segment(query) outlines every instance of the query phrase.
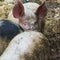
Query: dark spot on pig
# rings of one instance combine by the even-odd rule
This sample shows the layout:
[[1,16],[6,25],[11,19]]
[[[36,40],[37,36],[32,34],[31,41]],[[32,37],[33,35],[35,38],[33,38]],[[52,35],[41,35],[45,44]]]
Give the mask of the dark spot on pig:
[[23,39],[23,37],[20,38]]

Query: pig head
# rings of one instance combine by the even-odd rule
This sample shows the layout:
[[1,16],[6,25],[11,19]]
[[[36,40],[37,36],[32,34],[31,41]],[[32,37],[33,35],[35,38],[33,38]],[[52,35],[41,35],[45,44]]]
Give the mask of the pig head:
[[[25,30],[38,30],[39,26],[40,24],[41,26],[40,27],[44,27],[44,24],[43,26],[44,22],[44,18],[47,14],[47,8],[45,4],[45,2],[40,5],[34,13],[31,9],[29,9],[25,8],[23,4],[19,1],[15,4],[15,5],[12,12],[14,17],[14,18],[18,18],[20,26]],[[43,20],[43,23],[39,23],[39,21],[42,22]],[[44,28],[40,28],[40,30],[42,29]],[[31,5],[31,7],[32,7],[32,6]],[[42,24],[43,25],[41,25],[41,24]]]

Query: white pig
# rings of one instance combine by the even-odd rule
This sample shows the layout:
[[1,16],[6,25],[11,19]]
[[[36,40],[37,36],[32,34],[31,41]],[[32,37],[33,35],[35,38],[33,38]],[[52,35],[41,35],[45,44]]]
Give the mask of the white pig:
[[13,22],[18,23],[16,24],[20,24],[20,27],[21,25],[23,29],[26,30],[33,30],[38,29],[38,22],[43,20],[44,18],[47,14],[47,8],[45,2],[40,5],[36,3],[30,3],[32,2],[28,3],[22,4],[19,0],[15,5],[13,9],[10,14],[9,13],[8,19],[13,20]]
[[46,45],[48,45],[47,42],[48,41],[46,37],[41,33],[34,31],[28,31],[24,32],[18,35],[14,38],[12,40],[9,44],[8,46],[2,55],[1,54],[0,60],[45,60],[46,59],[47,60],[48,56],[48,49]]

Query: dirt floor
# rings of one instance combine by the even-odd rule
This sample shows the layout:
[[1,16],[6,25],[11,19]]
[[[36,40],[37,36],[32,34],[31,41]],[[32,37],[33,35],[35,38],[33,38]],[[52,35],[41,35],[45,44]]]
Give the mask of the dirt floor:
[[45,23],[45,28],[44,32],[45,36],[49,39],[51,51],[51,56],[54,56],[53,60],[60,60],[60,3],[55,3],[57,2],[53,3],[49,3],[51,2],[47,3],[48,11],[48,13],[45,20],[46,22],[45,21],[46,25]]

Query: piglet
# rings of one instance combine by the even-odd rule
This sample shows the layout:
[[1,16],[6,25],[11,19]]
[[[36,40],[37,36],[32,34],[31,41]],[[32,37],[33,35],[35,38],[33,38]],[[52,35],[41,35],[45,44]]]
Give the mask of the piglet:
[[17,36],[13,38],[6,49],[2,55],[1,54],[0,60],[48,60],[49,56],[49,52],[48,48],[49,50],[48,45],[48,41],[46,37],[41,33],[34,31],[26,31],[22,33],[17,35]]
[[[39,5],[36,3],[27,3],[23,4],[19,1],[17,1],[17,2],[13,8],[12,12],[13,16],[11,20],[13,19],[15,23],[21,24],[19,25],[25,30],[40,30],[40,32],[43,32],[44,28],[44,23],[45,23],[44,19],[47,14],[47,8],[45,2],[44,2],[40,5]],[[36,6],[35,8],[33,7]],[[33,4],[33,5],[32,6],[32,4]],[[36,5],[35,6],[35,4],[36,4]],[[30,6],[30,7],[29,8],[29,6]],[[10,14],[10,16],[11,16],[11,15]]]
[[0,20],[0,56],[5,49],[13,37],[15,37],[15,36],[23,31],[24,31],[20,26],[8,20]]

